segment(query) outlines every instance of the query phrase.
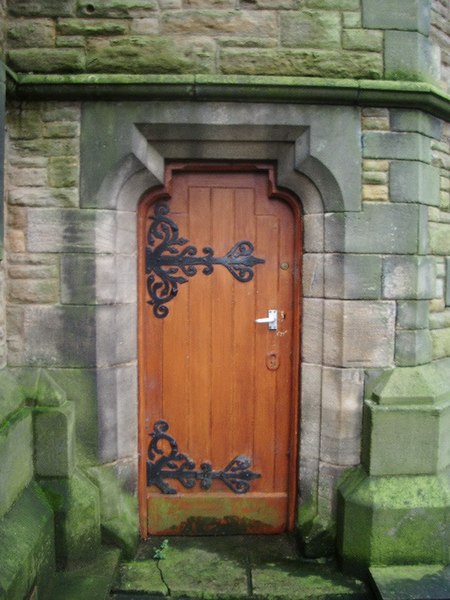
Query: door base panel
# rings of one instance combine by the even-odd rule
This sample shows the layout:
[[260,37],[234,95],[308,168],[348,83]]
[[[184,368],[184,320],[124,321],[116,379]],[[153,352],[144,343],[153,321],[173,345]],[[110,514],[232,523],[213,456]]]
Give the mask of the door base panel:
[[240,495],[222,495],[204,494],[174,495],[149,494],[147,498],[148,504],[148,530],[150,534],[159,535],[223,535],[260,533],[267,534],[280,533],[287,530],[287,494],[272,494],[250,493],[245,496]]

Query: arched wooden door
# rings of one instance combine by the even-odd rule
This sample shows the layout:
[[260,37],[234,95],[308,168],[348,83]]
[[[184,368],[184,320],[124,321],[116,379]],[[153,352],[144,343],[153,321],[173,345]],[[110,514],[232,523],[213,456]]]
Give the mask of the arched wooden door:
[[[166,169],[165,188],[149,192],[141,201],[139,213],[139,283],[140,507],[142,535],[161,534],[275,533],[291,529],[294,523],[297,459],[300,263],[300,219],[298,203],[288,194],[275,190],[272,165],[208,164],[170,164]],[[260,319],[272,319],[269,323],[255,323]]]

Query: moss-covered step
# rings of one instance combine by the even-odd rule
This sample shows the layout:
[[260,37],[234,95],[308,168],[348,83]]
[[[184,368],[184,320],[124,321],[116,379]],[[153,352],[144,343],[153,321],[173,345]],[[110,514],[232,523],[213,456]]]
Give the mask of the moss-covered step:
[[401,566],[370,568],[371,584],[376,594],[377,600],[448,600],[450,596],[450,567],[441,565],[406,565]]
[[116,548],[102,548],[94,560],[90,562],[88,566],[80,568],[56,573],[53,583],[43,600],[105,600],[109,598],[111,588],[120,557],[120,550]]

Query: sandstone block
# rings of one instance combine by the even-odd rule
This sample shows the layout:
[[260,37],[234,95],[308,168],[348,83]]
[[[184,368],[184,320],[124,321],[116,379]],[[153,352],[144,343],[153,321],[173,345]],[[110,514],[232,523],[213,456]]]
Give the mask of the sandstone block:
[[86,38],[83,36],[63,36],[59,35],[56,39],[56,47],[67,48],[84,48],[86,44]]
[[180,11],[164,13],[161,20],[161,30],[162,34],[185,33],[201,35],[207,34],[212,35],[236,33],[240,35],[261,35],[275,37],[277,32],[275,19],[271,11],[230,11],[196,10]]
[[450,328],[446,328],[444,329],[434,329],[430,331],[432,342],[432,352],[434,360],[447,357],[450,357]]
[[79,0],[77,7],[77,15],[82,17],[101,18],[111,18],[144,17],[150,14],[158,8],[157,0],[109,0],[106,2],[103,0]]
[[406,132],[408,131],[421,133],[438,140],[442,137],[442,122],[437,118],[432,115],[422,111],[399,109],[390,109],[390,117],[391,129],[394,131],[401,131]]
[[73,122],[71,121],[80,122],[80,108],[79,104],[72,104],[68,102],[63,104],[56,102],[47,102],[40,113],[44,122],[65,121]]
[[363,201],[387,202],[389,198],[389,193],[387,185],[370,184],[364,184],[362,188],[362,197]]
[[322,375],[322,414],[321,441],[321,460],[335,465],[346,466],[358,464],[360,460],[360,442],[363,404],[363,389],[364,379],[362,371],[358,369],[346,369],[324,368]]
[[364,29],[348,29],[343,31],[342,40],[342,45],[344,49],[355,50],[363,50],[381,52],[383,48],[383,33],[380,31]]
[[98,36],[104,35],[108,36],[121,35],[128,33],[129,26],[127,21],[123,20],[124,21],[101,19],[89,19],[59,19],[57,23],[57,32],[59,35],[72,36]]
[[443,223],[429,222],[430,246],[430,250],[431,254],[440,255],[450,255],[450,223]]
[[10,190],[8,198],[11,205],[27,207],[73,207],[78,206],[79,196],[78,190],[74,188],[41,188],[19,187]]
[[389,190],[391,202],[411,202],[420,203],[432,206],[439,206],[439,188],[440,170],[433,166],[416,161],[411,161],[404,160],[400,161],[392,161],[390,167],[389,175],[390,179]]
[[341,26],[340,14],[337,12],[313,10],[303,10],[294,14],[288,13],[282,13],[280,22],[281,42],[282,46],[324,48],[334,48],[340,46]]
[[431,150],[429,138],[425,137],[418,133],[376,132],[368,132],[363,135],[363,155],[365,158],[380,159],[395,159],[420,161],[428,163],[431,161]]
[[[228,9],[234,9],[236,5],[235,0],[187,0],[186,5],[189,8],[202,8],[209,9],[207,8]],[[270,6],[267,8],[279,8],[274,6]],[[274,0],[273,4],[277,4],[277,0]],[[171,7],[174,8],[181,8],[181,6]],[[257,1],[259,7],[259,0],[255,0]]]
[[12,49],[8,53],[10,67],[18,72],[34,73],[76,73],[84,70],[85,66],[85,58],[83,50],[55,48],[57,49],[39,48],[28,49]]
[[33,451],[32,422],[29,410],[23,410],[17,418],[9,423],[3,423],[0,433],[0,476],[2,483],[0,487],[0,517],[4,516],[33,477]]
[[439,64],[433,53],[433,48],[431,42],[426,36],[419,33],[407,31],[385,31],[385,77],[389,79],[420,80],[434,82],[439,79]]
[[377,186],[381,185],[384,186],[388,184],[388,173],[381,171],[363,171],[363,183],[366,184],[377,185]]
[[325,254],[325,297],[330,298],[355,299],[377,299],[381,297],[381,257],[376,255],[368,255],[350,254],[346,255],[338,254]]
[[395,302],[389,302],[354,300],[350,301],[330,300],[324,300],[324,328],[327,338],[327,343],[324,348],[324,361],[326,365],[341,367],[355,367],[370,368],[392,366],[394,357],[395,323]]
[[358,0],[306,0],[306,6],[317,8],[331,9],[338,10],[350,10],[359,11],[360,5]]
[[19,17],[61,17],[74,15],[76,0],[36,0],[32,2],[28,0],[14,0],[14,2],[9,2],[8,9],[9,14]]
[[325,237],[326,251],[331,252],[390,254],[413,254],[422,253],[426,248],[428,220],[426,208],[411,204],[396,204],[364,203],[362,212],[349,213],[345,216],[336,213],[325,216]]
[[428,363],[432,360],[432,342],[430,332],[424,328],[416,331],[401,331],[397,332],[395,350],[395,361],[398,366],[415,366]]
[[28,280],[19,279],[17,280],[11,280],[8,287],[8,300],[11,302],[16,302],[34,304],[42,304],[57,303],[59,299],[59,282],[55,279],[26,279]]
[[423,256],[400,256],[392,255],[383,258],[383,297],[390,299],[411,299],[416,300],[433,298],[435,289],[434,287],[435,277],[433,260],[429,257]]
[[10,148],[13,155],[19,154],[25,157],[32,157],[37,154],[43,157],[77,155],[79,151],[79,144],[78,140],[70,139],[49,139],[39,139],[15,140],[11,143]]
[[363,52],[349,51],[344,54],[336,50],[309,50],[285,49],[261,50],[244,50],[224,49],[221,54],[220,68],[223,73],[228,74],[272,75],[313,76],[331,77],[380,78],[382,70],[382,60],[379,54],[371,52]]
[[28,139],[32,140],[41,136],[42,132],[41,113],[36,110],[21,110],[19,111],[11,110],[8,115],[9,135],[11,139]]
[[159,20],[156,18],[140,18],[138,19],[133,19],[130,25],[130,33],[140,35],[154,35],[159,33]]
[[10,19],[8,22],[8,27],[7,34],[8,44],[10,48],[25,48],[50,47],[54,46],[55,40],[55,26],[53,20],[49,19],[33,19],[28,20]]
[[48,180],[51,187],[58,188],[62,187],[69,188],[75,187],[78,185],[79,175],[79,162],[78,157],[64,156],[66,157],[50,157],[48,168]]
[[446,306],[450,306],[450,257],[446,257],[446,277],[445,296],[445,300]]
[[428,327],[429,318],[428,303],[426,300],[406,300],[397,302],[397,328],[402,329],[409,329],[413,330],[420,329],[424,329]]
[[371,0],[362,0],[363,26],[369,28],[390,29],[410,31],[419,31],[427,36],[429,30],[430,6],[427,0],[396,0],[395,4],[388,0],[378,0],[375,3]]
[[323,338],[323,327],[324,301],[321,299],[305,298],[303,302],[303,318],[302,341],[302,358],[305,363],[322,364]]
[[362,27],[361,14],[358,12],[343,12],[342,15],[343,23],[343,27],[346,29],[355,28],[359,28],[358,29]]
[[11,168],[8,170],[9,180],[12,185],[19,186],[17,185],[23,186],[38,187],[47,185],[47,170],[44,168],[33,167],[15,168]]
[[66,122],[63,121],[59,122],[47,122],[43,129],[43,136],[49,138],[73,138],[78,137],[80,132],[80,128],[79,123],[73,122]]
[[75,465],[75,412],[73,403],[67,402],[57,408],[43,408],[36,410],[34,418],[35,450],[35,470],[37,475],[43,477],[70,477],[74,471]]
[[303,256],[302,273],[302,292],[305,297],[323,297],[324,291],[324,278],[323,255],[319,254],[306,254]]

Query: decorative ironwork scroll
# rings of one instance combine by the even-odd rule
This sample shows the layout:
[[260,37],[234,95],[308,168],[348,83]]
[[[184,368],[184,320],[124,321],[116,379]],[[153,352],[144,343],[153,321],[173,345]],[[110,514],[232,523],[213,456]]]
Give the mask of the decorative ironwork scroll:
[[[158,318],[164,318],[170,313],[166,303],[173,299],[178,293],[178,285],[186,283],[188,279],[197,273],[197,267],[203,267],[202,272],[206,275],[212,274],[215,265],[221,265],[227,268],[233,277],[240,282],[246,283],[252,280],[254,276],[253,267],[257,264],[265,263],[264,259],[253,256],[254,246],[250,241],[242,240],[236,243],[225,256],[218,257],[214,256],[214,250],[209,246],[202,249],[204,256],[198,256],[196,246],[189,245],[189,240],[180,236],[178,227],[174,221],[167,216],[170,211],[166,203],[158,202],[155,206],[147,236],[147,240],[145,270],[148,275],[147,282],[147,288],[151,299],[147,302],[152,305],[154,315]],[[182,249],[177,248],[181,246],[187,246]]]
[[154,430],[150,435],[151,439],[148,449],[148,460],[146,461],[147,481],[147,486],[156,485],[163,494],[177,494],[176,489],[170,486],[166,480],[170,479],[177,480],[187,489],[193,488],[198,480],[202,490],[209,490],[214,480],[220,480],[232,491],[237,494],[246,494],[250,488],[250,482],[261,477],[260,473],[255,473],[250,470],[251,464],[251,459],[243,455],[237,456],[230,461],[222,471],[215,471],[210,463],[202,463],[199,470],[195,470],[195,463],[186,454],[178,452],[178,445],[175,439],[168,434],[169,424],[164,420],[158,420],[154,425]]

